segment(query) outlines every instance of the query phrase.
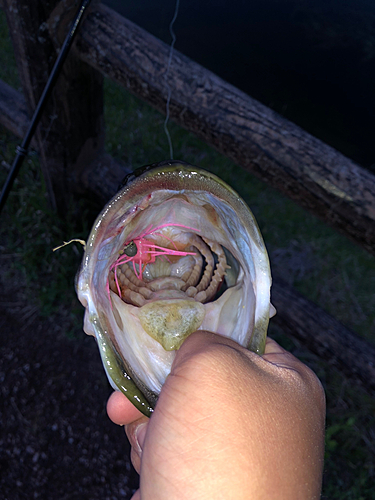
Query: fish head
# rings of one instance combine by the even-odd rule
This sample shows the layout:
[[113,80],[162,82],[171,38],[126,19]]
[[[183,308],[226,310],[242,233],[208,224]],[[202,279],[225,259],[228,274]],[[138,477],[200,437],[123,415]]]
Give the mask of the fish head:
[[259,354],[263,354],[270,314],[270,293],[271,279],[268,256],[260,231],[253,215],[243,199],[227,184],[212,173],[180,161],[168,161],[138,169],[127,177],[121,189],[105,207],[95,222],[88,240],[76,284],[78,298],[86,309],[84,323],[85,332],[96,337],[106,373],[113,387],[122,391],[145,415],[150,415],[164,382],[170,371],[176,352],[188,336],[196,330],[211,331],[230,338]]

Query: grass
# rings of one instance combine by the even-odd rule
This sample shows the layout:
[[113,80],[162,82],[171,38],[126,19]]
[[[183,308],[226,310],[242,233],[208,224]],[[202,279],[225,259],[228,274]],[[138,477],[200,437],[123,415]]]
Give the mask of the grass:
[[[233,186],[244,198],[251,207],[257,219],[269,250],[273,272],[282,277],[345,324],[367,339],[375,341],[375,263],[372,257],[282,196],[179,127],[171,123],[169,127],[176,157],[213,171]],[[71,335],[81,330],[82,310],[75,296],[73,284],[81,256],[81,249],[76,243],[53,254],[52,248],[71,238],[86,238],[89,231],[89,214],[83,205],[78,218],[74,205],[64,221],[57,219],[49,206],[37,156],[33,154],[28,157],[16,182],[4,211],[0,230],[1,252],[9,256],[9,276],[21,276],[26,285],[29,301],[37,304],[42,315],[50,316],[62,311],[71,317]],[[296,341],[287,337],[273,325],[270,332],[278,341],[315,370],[325,386],[327,397],[327,424],[324,498],[361,500],[373,498],[375,442],[375,402],[359,387],[355,386],[327,363],[313,355]],[[106,151],[133,167],[162,160],[169,156],[168,144],[163,131],[164,117],[110,81],[105,81],[105,117],[107,129]],[[19,83],[3,15],[0,11],[0,54],[5,64],[0,65],[0,77],[16,87]],[[4,182],[8,166],[12,161],[17,140],[4,130],[0,130],[0,183]]]

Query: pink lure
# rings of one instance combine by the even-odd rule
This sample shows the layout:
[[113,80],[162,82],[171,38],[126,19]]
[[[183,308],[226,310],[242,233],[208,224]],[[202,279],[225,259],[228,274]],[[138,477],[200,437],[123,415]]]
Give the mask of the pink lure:
[[[152,234],[165,227],[172,226],[182,227],[194,231],[199,231],[199,230],[180,224],[165,224],[152,229],[152,225],[143,233],[140,236],[129,241],[125,244],[124,248],[128,247],[130,243],[134,243],[137,249],[134,256],[129,256],[125,254],[121,254],[115,262],[111,265],[110,270],[114,270],[114,275],[119,297],[122,297],[117,275],[117,268],[123,264],[128,262],[132,262],[135,275],[139,280],[143,280],[143,272],[147,264],[155,262],[156,257],[163,257],[167,259],[167,255],[177,256],[195,255],[195,252],[187,252],[170,249],[156,245],[145,239],[145,236]],[[108,295],[110,298],[109,287],[109,282],[107,279],[107,289]],[[139,269],[137,272],[136,264],[138,264]],[[170,240],[175,246],[174,242]]]

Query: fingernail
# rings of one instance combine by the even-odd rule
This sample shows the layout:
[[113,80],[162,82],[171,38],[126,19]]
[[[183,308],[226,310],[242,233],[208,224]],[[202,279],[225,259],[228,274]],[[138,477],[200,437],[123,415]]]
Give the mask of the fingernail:
[[141,423],[137,428],[135,432],[135,438],[140,452],[142,452],[144,444],[146,433],[148,423]]

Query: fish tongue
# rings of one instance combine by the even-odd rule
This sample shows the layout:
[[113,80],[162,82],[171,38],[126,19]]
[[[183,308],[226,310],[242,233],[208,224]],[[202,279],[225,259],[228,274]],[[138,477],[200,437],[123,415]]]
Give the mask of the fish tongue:
[[185,339],[192,333],[197,330],[204,320],[205,314],[205,309],[202,304],[193,300],[175,299],[159,300],[151,302],[138,309],[138,316],[142,326],[146,333],[159,342],[163,347],[167,351],[175,350],[179,348]]

